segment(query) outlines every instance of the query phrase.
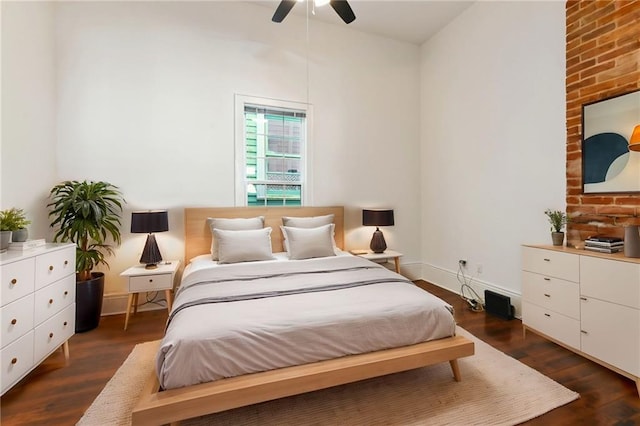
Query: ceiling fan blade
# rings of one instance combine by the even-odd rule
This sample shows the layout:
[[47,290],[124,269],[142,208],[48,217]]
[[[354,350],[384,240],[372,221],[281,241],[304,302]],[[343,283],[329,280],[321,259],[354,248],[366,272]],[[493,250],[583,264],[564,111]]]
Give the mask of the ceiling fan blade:
[[344,22],[348,24],[354,21],[356,17],[352,9],[346,0],[330,0],[330,4],[337,14],[341,17]]
[[282,22],[291,10],[295,4],[297,0],[282,0],[278,6],[271,20],[278,23]]

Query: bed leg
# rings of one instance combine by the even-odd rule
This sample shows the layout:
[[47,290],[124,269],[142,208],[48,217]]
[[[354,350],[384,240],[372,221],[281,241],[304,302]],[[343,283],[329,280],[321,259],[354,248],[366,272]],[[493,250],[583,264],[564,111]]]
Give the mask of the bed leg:
[[462,380],[457,358],[453,360],[450,360],[450,362],[451,368],[453,372],[454,378],[458,383]]

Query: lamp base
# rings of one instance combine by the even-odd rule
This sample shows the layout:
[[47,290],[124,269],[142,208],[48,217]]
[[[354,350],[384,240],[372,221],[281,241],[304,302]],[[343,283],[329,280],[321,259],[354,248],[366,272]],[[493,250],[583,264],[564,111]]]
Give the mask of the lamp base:
[[149,234],[147,238],[146,243],[144,248],[140,259],[140,263],[146,264],[145,269],[152,269],[157,268],[157,263],[162,262],[162,257],[156,242],[154,234]]
[[373,252],[378,254],[382,253],[386,250],[387,246],[382,231],[377,227],[371,239],[370,248]]

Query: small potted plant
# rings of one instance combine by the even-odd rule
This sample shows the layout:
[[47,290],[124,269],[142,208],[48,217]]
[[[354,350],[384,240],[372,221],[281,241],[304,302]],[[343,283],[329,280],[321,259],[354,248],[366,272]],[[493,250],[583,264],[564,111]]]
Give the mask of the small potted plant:
[[27,226],[32,222],[27,219],[23,209],[11,208],[11,209],[0,211],[0,227],[4,231],[10,231],[12,232],[10,240],[14,242],[23,242],[27,240],[28,234]]
[[107,182],[81,181],[65,181],[53,187],[50,192],[49,215],[51,227],[55,228],[54,241],[71,242],[76,244],[76,332],[88,331],[99,326],[104,288],[104,273],[92,271],[99,264],[109,266],[105,259],[107,255],[113,254],[113,249],[109,242],[119,246],[121,241],[120,220],[124,200],[119,188]]
[[555,210],[547,209],[545,212],[551,225],[551,234],[554,247],[555,246],[562,246],[564,239],[564,233],[562,230],[566,224],[568,220],[565,212],[559,210]]

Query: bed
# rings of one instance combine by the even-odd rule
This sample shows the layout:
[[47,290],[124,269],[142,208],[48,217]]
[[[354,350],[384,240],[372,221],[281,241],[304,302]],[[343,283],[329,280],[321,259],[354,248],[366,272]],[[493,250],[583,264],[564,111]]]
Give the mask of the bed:
[[[157,373],[150,377],[132,414],[132,424],[163,424],[265,401],[442,362],[449,361],[456,381],[461,379],[456,359],[474,354],[473,342],[454,334],[455,324],[448,305],[383,267],[343,252],[343,209],[339,207],[322,208],[237,208],[227,209],[185,208],[185,259],[192,260],[186,268],[157,358]],[[286,255],[276,254],[274,259],[218,266],[210,260],[211,236],[207,223],[209,217],[247,218],[264,215],[264,227],[271,227],[271,251],[278,253],[284,250],[280,227],[282,216],[306,217],[332,214],[336,256],[289,261]],[[414,327],[430,321],[434,322],[432,327]],[[288,245],[291,258],[296,248]],[[432,309],[424,310],[424,304],[433,304]],[[211,362],[211,354],[216,353],[216,360]],[[194,362],[198,354],[206,355]]]

